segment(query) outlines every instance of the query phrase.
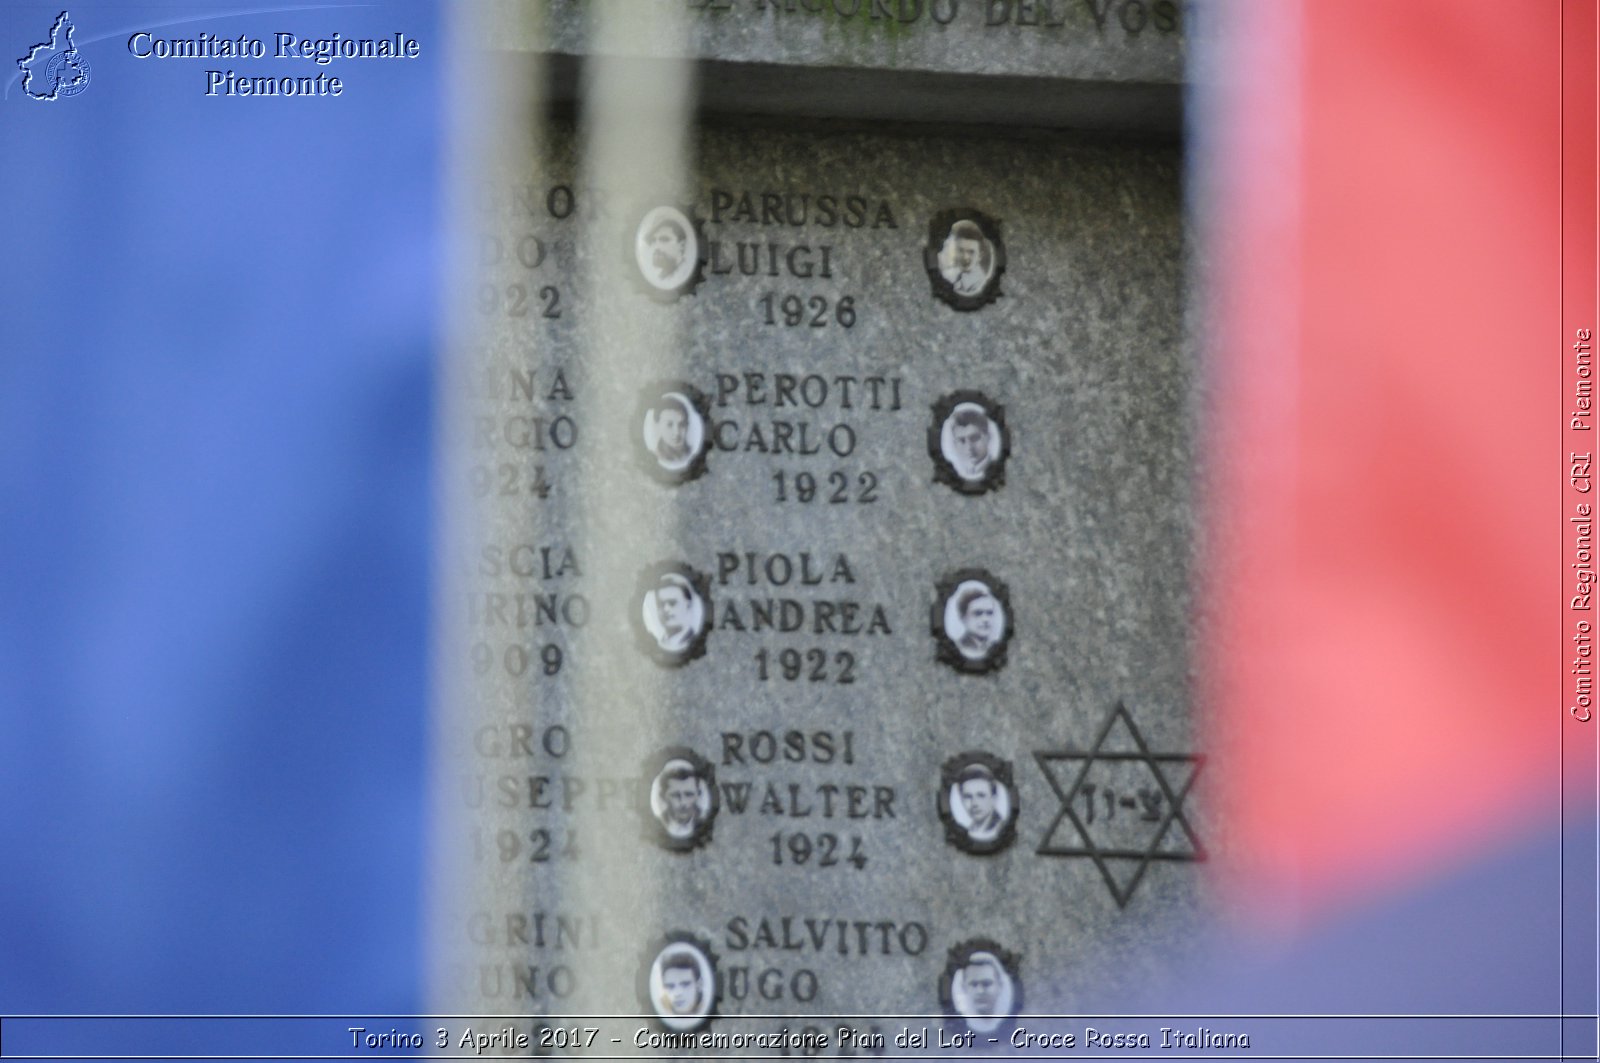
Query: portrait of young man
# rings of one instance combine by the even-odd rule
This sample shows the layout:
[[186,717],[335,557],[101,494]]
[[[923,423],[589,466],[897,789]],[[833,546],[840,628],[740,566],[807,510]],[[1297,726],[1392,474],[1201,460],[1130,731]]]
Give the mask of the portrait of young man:
[[959,296],[977,296],[987,284],[992,257],[992,249],[982,232],[973,221],[964,219],[952,226],[940,256],[941,273]]
[[933,416],[928,431],[928,449],[934,465],[934,479],[968,495],[981,495],[1004,485],[1005,464],[1010,452],[1010,440],[1004,417],[1004,408],[980,392],[963,390],[944,395],[933,404]]
[[1011,763],[989,753],[969,750],[947,760],[941,769],[938,811],[945,828],[947,842],[966,853],[983,856],[999,852],[1015,842],[1018,808]]
[[984,1034],[998,1030],[1016,1016],[1021,1007],[1021,986],[1017,971],[1018,957],[988,939],[979,938],[960,943],[950,950],[940,986],[940,997],[948,1015],[975,1033]]
[[938,599],[931,612],[932,632],[936,639],[938,659],[962,672],[979,673],[993,671],[1004,664],[1012,634],[1009,595],[1005,585],[984,569],[974,568],[959,571],[946,578],[937,587]]
[[701,1008],[704,995],[699,957],[687,948],[680,948],[663,955],[660,965],[662,990],[659,1000],[659,1013],[665,1016],[678,1017],[695,1015]]
[[991,841],[997,837],[1004,819],[999,809],[1000,793],[999,785],[991,773],[981,765],[973,765],[964,772],[957,785],[959,801],[966,814],[968,824],[965,829],[971,840],[982,842]]
[[651,477],[666,485],[677,485],[696,479],[706,471],[706,460],[711,440],[708,425],[708,404],[703,394],[685,382],[658,382],[643,388],[638,405],[635,440],[637,460]]
[[669,654],[685,653],[702,628],[704,611],[699,598],[688,579],[676,572],[663,575],[657,588],[648,594],[645,606],[647,614],[654,617],[655,623],[649,626],[659,648]]
[[654,942],[646,950],[637,989],[661,1028],[674,1032],[689,1032],[705,1026],[713,1016],[718,996],[717,978],[714,960],[707,943],[686,932],[678,931]]
[[703,782],[696,773],[693,766],[685,761],[672,761],[657,778],[658,803],[657,818],[670,838],[684,840],[691,838],[702,822]]
[[966,480],[979,480],[985,475],[992,457],[990,434],[992,425],[981,409],[968,406],[958,410],[951,418],[952,453],[950,458],[958,476]]
[[960,591],[955,600],[958,627],[949,632],[961,654],[968,659],[977,660],[987,656],[1000,637],[1004,622],[1000,605],[988,587],[979,584]]
[[651,265],[657,277],[664,284],[681,267],[685,258],[687,243],[686,233],[681,224],[670,218],[659,221],[646,239],[651,252]]
[[1005,268],[1005,253],[1000,237],[1000,223],[974,208],[962,207],[939,212],[930,221],[927,243],[923,250],[924,265],[931,281],[933,295],[956,310],[966,312],[978,310],[1000,297],[1000,278]]
[[710,598],[710,578],[685,564],[671,561],[656,564],[641,571],[630,610],[638,650],[664,667],[681,667],[704,656],[713,623],[713,605]]
[[651,295],[659,301],[671,301],[693,289],[700,279],[700,264],[701,243],[694,225],[683,211],[671,206],[657,206],[644,214],[634,231],[633,251],[639,279]]
[[680,396],[664,395],[653,410],[655,443],[652,449],[658,461],[666,468],[675,469],[685,467],[694,455],[689,443],[690,426],[695,414]]
[[711,763],[687,747],[675,747],[659,752],[647,762],[643,778],[649,780],[644,806],[646,835],[660,847],[678,852],[686,852],[710,843],[720,803],[715,786],[715,769]]

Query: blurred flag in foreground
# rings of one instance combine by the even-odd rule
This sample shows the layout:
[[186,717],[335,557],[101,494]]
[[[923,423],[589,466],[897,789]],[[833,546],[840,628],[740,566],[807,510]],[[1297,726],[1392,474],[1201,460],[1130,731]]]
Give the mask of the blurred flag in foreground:
[[[1241,946],[1206,1000],[1228,1010],[1594,1012],[1594,728],[1568,713],[1557,668],[1572,656],[1565,559],[1572,533],[1559,527],[1570,360],[1563,315],[1563,211],[1587,217],[1588,323],[1593,328],[1594,3],[1503,5],[1485,0],[1272,0],[1218,5],[1196,59],[1194,203],[1207,248],[1210,384],[1204,686],[1232,850],[1224,891],[1250,916],[1244,937],[1291,929],[1308,935],[1272,964]],[[1563,134],[1563,76],[1581,76],[1589,117]]]

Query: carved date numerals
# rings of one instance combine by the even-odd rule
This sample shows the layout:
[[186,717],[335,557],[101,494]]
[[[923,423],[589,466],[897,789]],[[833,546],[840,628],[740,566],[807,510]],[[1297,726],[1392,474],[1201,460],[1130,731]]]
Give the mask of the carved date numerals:
[[480,498],[492,494],[503,496],[513,496],[529,493],[541,499],[549,498],[551,485],[546,479],[544,466],[534,466],[531,476],[526,475],[521,467],[511,463],[501,463],[497,465],[477,465],[472,467],[470,475],[472,488],[475,495]]
[[827,652],[819,647],[803,651],[791,648],[780,651],[774,655],[764,648],[756,654],[759,680],[768,682],[775,674],[786,681],[833,682],[846,685],[855,682],[855,657],[849,651],[839,651],[833,654],[831,666]]
[[556,319],[561,317],[560,291],[554,285],[546,285],[535,290],[521,283],[515,283],[502,286],[491,283],[485,283],[479,286],[478,305],[479,312],[488,316],[502,311],[507,317],[526,317],[531,315],[549,319]]
[[792,500],[801,503],[810,503],[821,498],[832,504],[845,504],[851,502],[870,503],[878,501],[878,475],[868,470],[857,474],[852,482],[851,475],[839,469],[829,473],[820,486],[816,476],[809,472],[790,474],[780,470],[772,475],[776,488],[776,501],[782,503]]
[[780,297],[777,293],[769,292],[758,301],[764,313],[764,324],[774,326],[823,328],[833,324],[849,329],[857,322],[856,297],[847,295],[831,303],[825,296],[815,295],[808,297],[792,294]]
[[543,863],[558,859],[575,859],[579,855],[575,832],[569,829],[552,831],[543,827],[525,833],[510,829],[504,829],[494,832],[492,839],[485,838],[485,831],[476,828],[472,833],[474,862],[483,862],[493,853],[504,864],[522,861],[533,863]]
[[498,661],[508,675],[519,677],[529,673],[531,668],[536,675],[554,676],[560,671],[563,661],[562,649],[554,644],[546,644],[538,649],[537,660],[529,648],[519,644],[508,645],[502,653],[497,655],[487,642],[479,641],[472,646],[472,660],[475,673],[480,676],[488,673]]
[[858,870],[865,868],[867,861],[861,837],[857,834],[843,837],[831,832],[824,832],[814,835],[798,832],[778,832],[769,837],[775,865],[830,867],[848,865]]

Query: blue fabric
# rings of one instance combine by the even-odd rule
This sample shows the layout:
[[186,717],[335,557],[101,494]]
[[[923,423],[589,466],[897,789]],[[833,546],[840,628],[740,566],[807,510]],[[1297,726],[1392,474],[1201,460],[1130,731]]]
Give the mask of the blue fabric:
[[[216,6],[101,3],[71,5],[76,44],[92,75],[83,92],[45,102],[22,92],[15,61],[48,35],[60,7],[8,2],[0,12],[6,98],[0,105],[0,213],[5,218],[0,298],[0,913],[0,1012],[414,1011],[419,1010],[433,367],[441,238],[439,186],[444,36],[433,4],[398,3],[225,16]],[[299,36],[408,34],[422,46],[418,60],[137,60],[127,36],[144,28],[162,36]],[[341,76],[340,98],[207,98],[205,69],[264,75]]]
[[1181,1014],[1386,1016],[1403,1015],[1502,1016],[1491,1020],[1408,1022],[1402,1019],[1270,1022],[1232,1019],[1174,1022],[1176,1028],[1256,1031],[1248,1056],[1264,1062],[1285,1057],[1453,1054],[1454,1058],[1496,1060],[1517,1056],[1593,1058],[1595,1021],[1562,1024],[1557,1018],[1504,1017],[1593,1013],[1596,988],[1594,902],[1596,822],[1577,813],[1560,830],[1555,823],[1531,823],[1525,837],[1484,849],[1478,856],[1319,924],[1291,942],[1265,942],[1234,926],[1219,929],[1208,945],[1206,961],[1146,1005],[1150,1011]]

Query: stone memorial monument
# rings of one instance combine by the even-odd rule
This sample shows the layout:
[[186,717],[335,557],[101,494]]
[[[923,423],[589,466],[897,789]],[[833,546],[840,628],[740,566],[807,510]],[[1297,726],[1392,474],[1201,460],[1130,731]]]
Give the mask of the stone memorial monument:
[[1185,949],[1209,838],[1205,775],[1189,708],[1194,372],[1184,328],[1186,259],[1179,136],[1186,33],[1204,12],[1177,0],[554,0],[485,8],[478,30],[489,86],[469,104],[482,125],[456,176],[470,259],[454,367],[442,648],[437,1009],[490,1053],[707,1056],[1001,1053],[1022,1038],[1086,1038],[1083,1026],[1043,1019],[1127,999]]

